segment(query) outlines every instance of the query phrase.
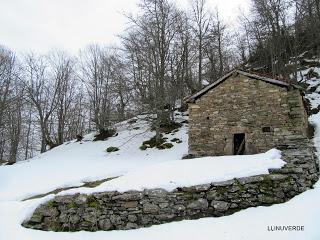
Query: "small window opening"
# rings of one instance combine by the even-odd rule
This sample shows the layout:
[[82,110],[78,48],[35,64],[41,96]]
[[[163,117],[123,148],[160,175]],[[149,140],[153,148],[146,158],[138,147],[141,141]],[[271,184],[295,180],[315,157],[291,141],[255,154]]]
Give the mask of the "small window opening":
[[245,133],[237,133],[239,134],[234,134],[234,155],[243,155],[245,152]]
[[262,132],[271,132],[271,127],[262,127]]

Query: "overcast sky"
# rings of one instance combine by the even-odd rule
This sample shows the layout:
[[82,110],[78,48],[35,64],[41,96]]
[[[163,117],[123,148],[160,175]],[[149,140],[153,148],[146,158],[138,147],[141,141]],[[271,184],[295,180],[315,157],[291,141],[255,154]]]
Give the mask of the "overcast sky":
[[[137,12],[137,4],[140,0],[0,0],[0,44],[19,52],[34,51],[44,53],[48,51],[52,48],[60,48],[74,53],[80,49],[91,43],[110,44],[115,44],[119,41],[116,35],[125,29],[127,20],[122,13]],[[234,24],[240,8],[243,10],[247,10],[249,0],[207,0],[208,4],[211,8],[217,6],[223,18],[230,24]],[[189,0],[177,0],[176,3],[185,8],[188,6]]]

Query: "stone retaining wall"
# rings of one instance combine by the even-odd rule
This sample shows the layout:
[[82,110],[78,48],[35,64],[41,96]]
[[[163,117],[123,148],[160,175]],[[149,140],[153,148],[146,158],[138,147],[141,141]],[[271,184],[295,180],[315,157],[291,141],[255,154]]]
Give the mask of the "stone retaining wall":
[[186,219],[197,219],[203,217],[228,215],[245,208],[259,206],[266,206],[287,201],[296,195],[312,187],[314,183],[318,180],[319,174],[317,161],[312,144],[305,137],[293,136],[284,144],[277,147],[283,151],[283,159],[288,163],[281,169],[271,169],[269,174],[236,179],[224,182],[220,182],[190,187],[179,188],[171,192],[160,189],[156,189],[141,191],[131,191],[122,193],[114,192],[97,193],[90,195],[81,194],[65,196],[57,196],[52,200],[38,207],[30,218],[22,224],[26,227],[36,229],[58,231],[76,231],[85,230],[89,231],[108,230],[132,229]]

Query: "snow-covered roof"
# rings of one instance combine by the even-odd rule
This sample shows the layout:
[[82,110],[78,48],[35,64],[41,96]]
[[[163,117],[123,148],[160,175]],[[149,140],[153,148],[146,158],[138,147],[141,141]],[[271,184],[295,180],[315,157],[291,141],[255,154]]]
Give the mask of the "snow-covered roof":
[[290,84],[282,81],[266,77],[265,77],[255,74],[250,73],[240,70],[237,70],[237,69],[230,72],[211,84],[205,87],[196,93],[186,98],[185,97],[185,102],[189,103],[193,102],[197,99],[199,98],[210,90],[214,88],[234,74],[240,74],[256,80],[260,80],[281,87],[285,87],[287,88],[294,87],[292,88],[303,89],[299,86],[294,84]]

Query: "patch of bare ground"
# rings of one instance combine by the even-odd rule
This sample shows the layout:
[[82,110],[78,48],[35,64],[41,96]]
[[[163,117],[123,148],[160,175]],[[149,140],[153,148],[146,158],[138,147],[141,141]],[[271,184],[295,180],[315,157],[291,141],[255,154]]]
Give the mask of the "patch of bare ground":
[[85,187],[88,188],[93,188],[98,186],[105,182],[109,181],[118,177],[112,177],[114,178],[110,178],[94,181],[86,182],[85,181],[83,185],[70,187],[60,188],[54,190],[46,193],[35,195],[31,197],[21,200],[24,201],[41,198],[51,194],[57,194],[63,191]]

